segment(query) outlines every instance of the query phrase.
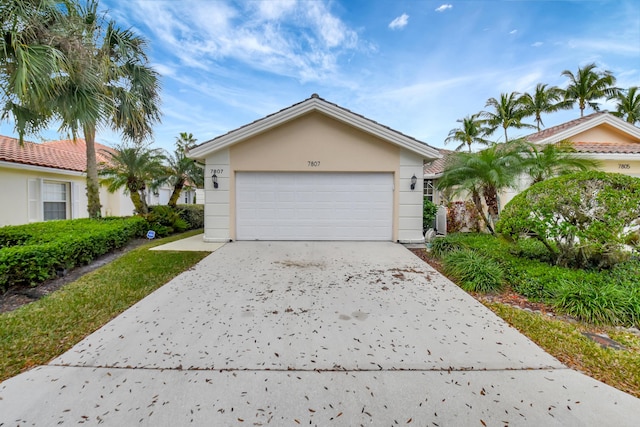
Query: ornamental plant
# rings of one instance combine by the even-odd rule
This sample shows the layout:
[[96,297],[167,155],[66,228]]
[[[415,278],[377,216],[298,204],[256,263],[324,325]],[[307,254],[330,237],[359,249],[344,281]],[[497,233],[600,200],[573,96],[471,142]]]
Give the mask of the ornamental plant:
[[547,180],[532,186],[512,199],[506,206],[497,225],[497,232],[515,239],[525,236],[531,236],[541,241],[549,252],[552,259],[557,265],[585,268],[608,268],[625,259],[629,258],[633,250],[638,250],[638,236],[640,232],[640,179],[620,174],[591,171],[567,175]]

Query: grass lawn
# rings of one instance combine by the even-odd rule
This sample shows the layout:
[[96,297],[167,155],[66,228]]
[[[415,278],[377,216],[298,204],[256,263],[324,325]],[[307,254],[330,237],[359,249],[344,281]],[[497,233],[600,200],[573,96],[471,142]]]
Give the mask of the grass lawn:
[[[495,303],[487,303],[489,308],[549,353],[568,366],[584,373],[611,386],[640,398],[640,337],[625,331],[604,327],[598,328],[582,323],[571,323],[553,319],[541,314],[529,312],[503,304]],[[605,349],[581,334],[584,332],[604,332],[617,342],[625,346],[626,350]]]
[[201,229],[154,241],[131,251],[109,264],[102,267],[42,299],[0,316],[0,382],[34,366],[44,364],[71,348],[75,344],[144,297],[207,256],[209,252],[148,251],[151,247],[199,234]]

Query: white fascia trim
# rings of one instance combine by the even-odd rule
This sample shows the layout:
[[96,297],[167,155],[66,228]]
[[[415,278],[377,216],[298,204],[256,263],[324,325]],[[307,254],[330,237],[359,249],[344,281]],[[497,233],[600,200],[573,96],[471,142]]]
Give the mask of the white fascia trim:
[[27,170],[37,172],[43,172],[47,173],[64,175],[75,176],[81,177],[86,176],[84,172],[74,171],[47,167],[32,165],[9,162],[4,161],[0,161],[0,167],[5,167],[10,169]]
[[440,174],[424,174],[423,178],[426,179],[437,179],[443,176],[443,173],[438,173]]
[[348,112],[338,107],[316,98],[311,98],[297,105],[284,110],[269,117],[258,121],[224,135],[214,142],[206,142],[190,151],[188,157],[195,159],[202,159],[207,155],[250,137],[263,132],[312,111],[320,111],[340,121],[351,125],[363,131],[393,143],[428,159],[438,159],[443,156],[435,149],[420,143],[353,113]]
[[640,129],[628,123],[623,120],[609,114],[602,114],[595,117],[588,121],[536,142],[538,144],[545,144],[556,143],[569,138],[574,135],[578,134],[604,123],[608,124],[636,138],[640,139]]
[[575,153],[581,157],[599,160],[618,160],[623,161],[636,160],[640,160],[640,154],[622,153]]

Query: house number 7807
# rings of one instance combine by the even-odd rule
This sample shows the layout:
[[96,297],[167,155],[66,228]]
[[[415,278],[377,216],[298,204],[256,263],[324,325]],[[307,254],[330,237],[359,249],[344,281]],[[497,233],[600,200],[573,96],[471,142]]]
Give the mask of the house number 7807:
[[320,165],[320,161],[308,161],[308,167],[319,167]]
[[223,173],[223,169],[211,169],[211,174],[214,174],[219,175]]

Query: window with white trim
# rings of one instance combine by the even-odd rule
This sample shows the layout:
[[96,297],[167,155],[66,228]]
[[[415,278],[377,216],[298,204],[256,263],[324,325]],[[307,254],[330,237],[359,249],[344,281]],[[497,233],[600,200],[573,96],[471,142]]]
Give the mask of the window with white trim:
[[428,199],[429,201],[434,202],[434,197],[435,193],[434,188],[434,184],[433,180],[429,179],[424,179],[424,197]]
[[43,211],[43,217],[44,221],[51,220],[67,219],[70,217],[69,212],[69,184],[62,182],[43,181],[42,195]]

